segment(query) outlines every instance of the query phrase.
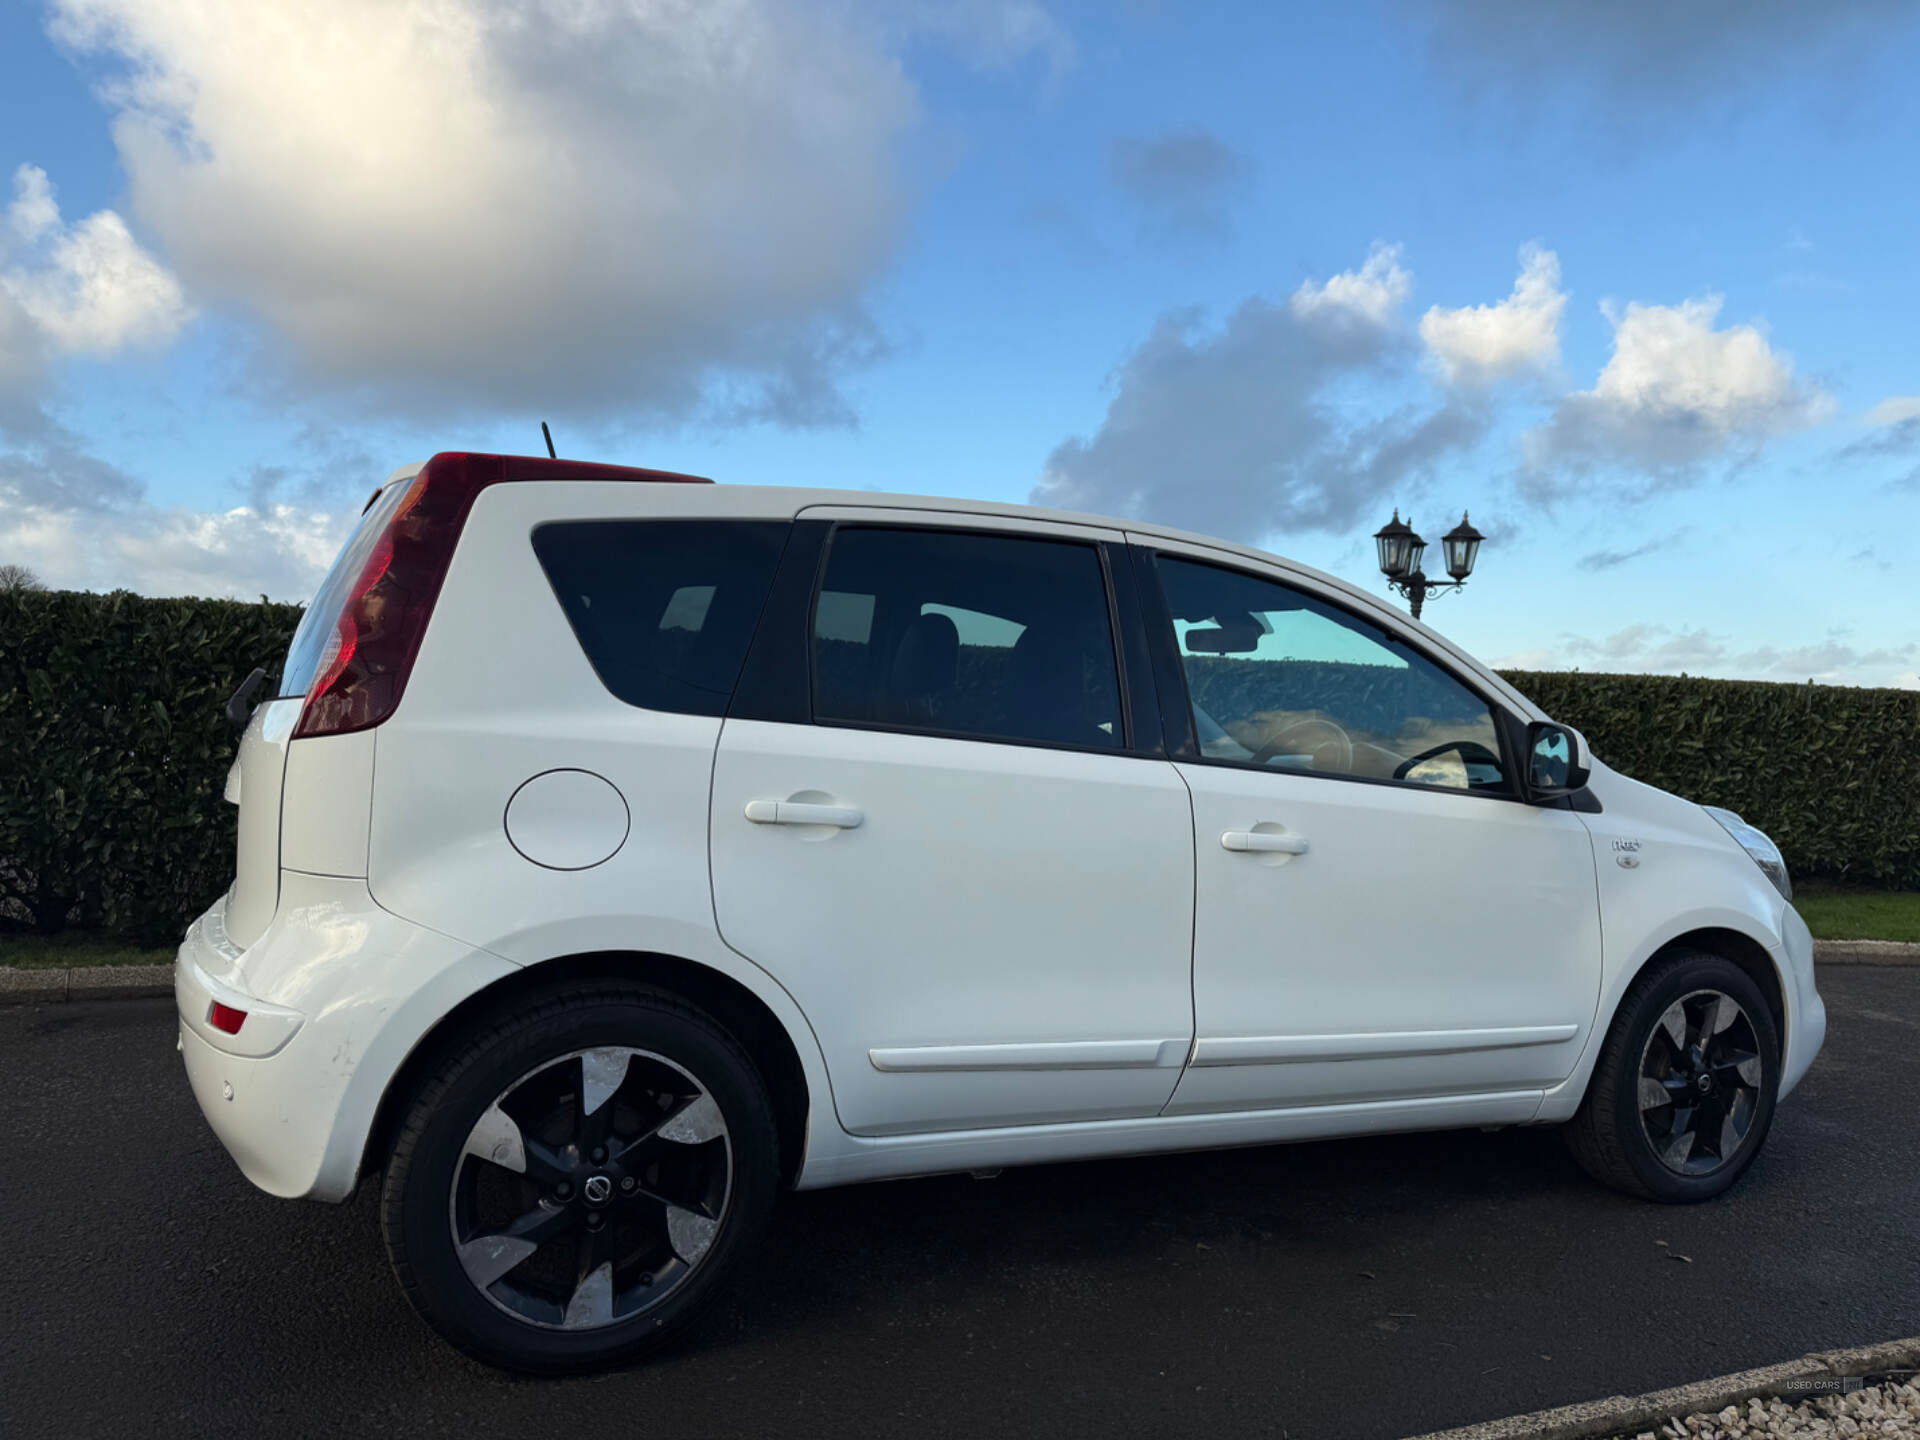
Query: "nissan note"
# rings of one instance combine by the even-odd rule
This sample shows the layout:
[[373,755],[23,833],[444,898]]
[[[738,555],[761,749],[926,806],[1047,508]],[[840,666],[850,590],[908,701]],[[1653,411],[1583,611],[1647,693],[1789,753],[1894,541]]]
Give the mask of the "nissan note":
[[250,711],[226,793],[239,809],[234,884],[188,931],[175,967],[181,1051],[197,1103],[248,1179],[271,1194],[337,1202],[377,1175],[386,1248],[409,1301],[452,1344],[494,1365],[554,1373],[634,1358],[673,1332],[747,1264],[780,1190],[1091,1157],[1456,1127],[1555,1125],[1600,1182],[1658,1202],[1704,1201],[1735,1183],[1822,1044],[1826,1018],[1780,852],[1752,825],[1619,775],[1497,674],[1383,601],[1326,575],[1244,546],[1129,521],[927,497],[716,485],[681,475],[550,460],[445,452],[384,482],[305,614],[270,697]]

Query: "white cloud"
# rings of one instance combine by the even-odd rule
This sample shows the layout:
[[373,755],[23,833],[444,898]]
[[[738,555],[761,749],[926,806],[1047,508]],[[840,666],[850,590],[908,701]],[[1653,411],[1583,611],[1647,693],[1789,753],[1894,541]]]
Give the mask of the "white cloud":
[[24,432],[44,422],[37,403],[47,357],[45,339],[4,285],[0,282],[0,437],[12,432]]
[[138,504],[112,511],[91,513],[40,506],[0,503],[0,556],[29,567],[51,588],[105,590],[123,588],[150,595],[200,595],[306,601],[336,554],[352,522],[352,516],[277,504],[263,511],[243,506],[219,513]]
[[[1427,308],[1415,337],[1403,315],[1414,286],[1397,246],[1377,244],[1360,267],[1299,285],[1283,303],[1250,297],[1212,329],[1196,311],[1168,312],[1117,371],[1114,397],[1094,434],[1067,438],[1050,455],[1032,497],[1038,503],[1171,523],[1254,541],[1291,529],[1340,530],[1385,498],[1411,504],[1428,481],[1479,445],[1496,419],[1495,377],[1556,371],[1565,298],[1557,256],[1537,245],[1523,247],[1513,291],[1494,304]],[[1522,435],[1521,496],[1537,504],[1600,485],[1635,491],[1696,480],[1710,461],[1739,461],[1774,437],[1818,423],[1833,410],[1831,396],[1802,377],[1757,323],[1719,326],[1720,298],[1707,296],[1672,304],[1601,305],[1614,330],[1612,353],[1590,389],[1560,394],[1549,420]],[[1648,552],[1596,549],[1580,562],[1591,570],[1611,569]],[[1920,436],[1920,418],[1877,432],[1879,449]]]
[[68,512],[105,512],[141,498],[141,483],[115,467],[85,452],[64,432],[53,426],[50,433],[39,434],[23,449],[0,453],[0,524],[14,505]]
[[1663,624],[1641,623],[1630,625],[1599,640],[1568,636],[1564,648],[1566,653],[1578,659],[1598,660],[1601,668],[1662,673],[1683,672],[1695,673],[1721,665],[1728,657],[1727,641],[1701,628],[1675,630]]
[[50,181],[42,169],[22,163],[13,175],[14,196],[0,225],[0,430],[27,429],[29,415],[38,422],[37,400],[47,366],[62,355],[107,356],[129,346],[166,344],[192,315],[176,279],[132,237],[120,215],[104,209],[73,225],[63,222]]
[[1613,352],[1592,390],[1563,396],[1551,421],[1527,435],[1527,488],[1538,498],[1548,498],[1566,489],[1568,477],[1606,469],[1683,479],[1705,461],[1817,423],[1831,414],[1832,400],[1823,390],[1796,378],[1790,358],[1773,348],[1763,331],[1753,323],[1715,329],[1722,297],[1708,295],[1668,306],[1632,302],[1623,307],[1604,302],[1602,311],[1614,329]]
[[1301,286],[1285,303],[1249,297],[1213,329],[1194,310],[1166,314],[1117,372],[1116,394],[1093,436],[1069,438],[1055,448],[1031,497],[1035,503],[1159,521],[1256,542],[1285,528],[1339,529],[1400,486],[1416,484],[1442,459],[1472,446],[1485,433],[1485,416],[1446,397],[1418,396],[1381,406],[1378,392],[1419,376],[1416,354],[1399,311],[1413,284],[1393,247],[1377,247],[1360,269]]
[[1795,386],[1790,361],[1773,350],[1760,330],[1750,323],[1716,331],[1713,327],[1723,300],[1711,295],[1670,307],[1631,302],[1624,308],[1602,308],[1615,331],[1614,352],[1592,392],[1597,399],[1632,410],[1687,410],[1721,431],[1791,427],[1805,415],[1810,398]]
[[1820,640],[1787,647],[1765,646],[1739,651],[1728,636],[1699,628],[1677,628],[1657,623],[1637,623],[1600,637],[1564,634],[1557,645],[1515,652],[1494,663],[1499,668],[1534,669],[1578,668],[1606,673],[1686,673],[1724,678],[1915,688],[1913,666],[1920,646],[1912,643],[1861,648],[1839,630]]
[[59,224],[59,213],[50,182],[44,171],[35,166],[23,164],[17,168],[14,178],[15,197],[7,213],[8,227],[19,242],[32,243]]
[[1912,396],[1890,396],[1876,404],[1866,415],[1867,424],[1877,427],[1895,425],[1920,417],[1920,395]]
[[149,502],[140,478],[89,452],[64,428],[45,420],[0,458],[0,561],[25,564],[52,587],[98,590],[125,588],[152,595],[204,595],[305,601],[354,525],[369,485],[382,471],[350,434],[311,423],[301,428],[289,453],[300,457],[288,465],[254,467],[235,487],[243,499],[229,507],[207,511]]
[[1342,272],[1319,284],[1305,280],[1287,301],[1290,311],[1301,320],[1342,326],[1357,325],[1376,330],[1386,330],[1412,290],[1412,277],[1399,263],[1401,248],[1396,245],[1376,244],[1359,270]]
[[24,253],[0,272],[0,282],[20,311],[60,353],[105,356],[130,345],[162,345],[174,339],[191,314],[176,278],[134,240],[121,216],[106,209],[74,225],[63,225],[45,172],[24,164],[15,173],[16,198],[9,210],[9,225]]
[[[1770,677],[1788,680],[1813,680],[1828,683],[1862,683],[1897,684],[1898,676],[1881,673],[1911,666],[1920,648],[1911,643],[1862,650],[1838,637],[1784,649],[1764,647],[1744,653],[1738,661],[1741,667]],[[1853,677],[1875,674],[1871,681]]]
[[1419,332],[1451,383],[1482,383],[1526,370],[1550,371],[1559,360],[1559,327],[1568,296],[1560,289],[1560,267],[1556,253],[1531,244],[1520,251],[1521,268],[1510,296],[1501,302],[1453,309],[1432,306],[1420,320]]
[[[747,0],[55,0],[55,34],[73,48],[119,57],[127,75],[106,90],[136,212],[162,241],[196,298],[256,314],[284,344],[295,379],[422,411],[500,406],[672,420],[715,411],[815,424],[849,418],[837,382],[850,364],[882,348],[863,301],[897,247],[909,193],[899,149],[919,110],[916,92],[875,27],[864,31],[837,6],[799,7]],[[930,6],[916,23],[989,64],[1063,43],[1037,5]]]

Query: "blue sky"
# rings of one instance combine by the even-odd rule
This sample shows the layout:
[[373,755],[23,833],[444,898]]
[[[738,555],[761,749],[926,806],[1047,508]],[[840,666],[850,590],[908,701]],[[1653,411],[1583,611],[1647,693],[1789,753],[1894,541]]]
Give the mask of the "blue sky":
[[1377,588],[1369,536],[1397,505],[1434,542],[1466,506],[1491,537],[1468,591],[1432,602],[1427,619],[1494,662],[1920,686],[1905,567],[1920,506],[1919,146],[1920,8],[1911,4],[1389,3],[1332,7],[954,0],[774,5],[751,0],[422,4],[368,0],[218,6],[174,0],[60,0],[0,14],[0,554],[66,586],[304,598],[368,488],[394,466],[447,447],[535,451],[545,417],[568,455],[699,471],[725,481],[849,486],[1064,504],[1194,527],[1267,546]]

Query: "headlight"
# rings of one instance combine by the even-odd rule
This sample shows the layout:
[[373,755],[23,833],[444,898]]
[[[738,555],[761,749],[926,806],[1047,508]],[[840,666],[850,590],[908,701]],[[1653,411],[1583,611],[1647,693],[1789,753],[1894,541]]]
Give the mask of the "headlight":
[[1792,887],[1790,876],[1779,849],[1765,833],[1750,825],[1734,812],[1716,806],[1701,806],[1703,810],[1713,818],[1740,844],[1786,899],[1792,900]]

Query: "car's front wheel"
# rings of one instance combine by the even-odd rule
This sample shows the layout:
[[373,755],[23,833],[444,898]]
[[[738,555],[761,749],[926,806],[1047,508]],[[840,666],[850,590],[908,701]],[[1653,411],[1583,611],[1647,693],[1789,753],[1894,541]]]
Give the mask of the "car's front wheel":
[[1564,1131],[1574,1157],[1597,1180],[1621,1191],[1669,1203],[1701,1202],[1731,1186],[1755,1159],[1772,1121],[1779,1079],[1780,1048],[1776,1022],[1764,996],[1749,974],[1721,955],[1681,949],[1655,960],[1630,986],[1617,1011],[1580,1108]]
[[738,1270],[765,1229],[778,1179],[774,1121],[760,1074],[724,1029],[675,997],[644,988],[597,983],[552,995],[492,1021],[445,1058],[420,1088],[400,1130],[384,1181],[381,1216],[390,1260],[411,1303],[447,1340],[486,1363],[531,1372],[569,1372],[636,1358],[680,1327]]

